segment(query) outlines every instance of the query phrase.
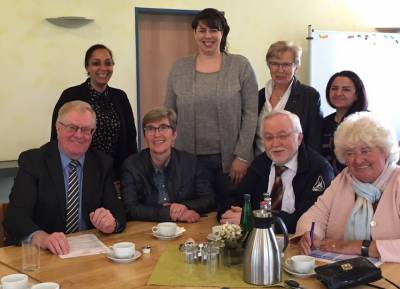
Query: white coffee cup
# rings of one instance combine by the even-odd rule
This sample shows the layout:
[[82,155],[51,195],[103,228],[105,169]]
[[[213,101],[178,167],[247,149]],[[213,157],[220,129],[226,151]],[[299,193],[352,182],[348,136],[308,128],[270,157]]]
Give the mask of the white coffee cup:
[[11,275],[7,275],[1,278],[1,281],[2,289],[27,289],[28,287],[28,276],[24,274],[9,274]]
[[152,227],[152,232],[157,234],[161,236],[169,237],[171,236],[175,236],[177,231],[177,224],[172,222],[162,222],[164,223],[160,223],[156,226]]
[[59,289],[60,287],[58,283],[50,282],[46,282],[42,283],[39,283],[32,286],[31,289]]
[[315,258],[311,256],[305,255],[295,255],[297,256],[293,256],[289,259],[289,263],[292,270],[298,273],[304,274],[309,273],[314,269],[315,265]]
[[135,244],[131,242],[118,242],[120,243],[115,243],[112,247],[115,257],[122,259],[126,259],[131,258],[134,256],[135,252]]

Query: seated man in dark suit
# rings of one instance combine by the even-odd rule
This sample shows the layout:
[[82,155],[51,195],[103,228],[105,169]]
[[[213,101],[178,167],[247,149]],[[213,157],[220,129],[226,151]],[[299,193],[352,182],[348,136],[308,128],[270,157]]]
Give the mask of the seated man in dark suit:
[[253,210],[260,208],[260,203],[263,199],[263,193],[269,193],[272,199],[272,209],[279,211],[279,215],[285,223],[289,232],[294,233],[298,219],[310,207],[329,185],[334,176],[333,170],[329,163],[318,153],[304,145],[301,125],[298,116],[288,111],[281,110],[272,112],[262,118],[261,133],[266,152],[258,156],[252,163],[238,188],[238,193],[232,201],[232,207],[222,215],[221,222],[240,223],[241,207],[243,200],[243,194],[247,193],[251,194],[251,201]]
[[176,129],[177,124],[175,111],[162,107],[150,111],[144,116],[142,125],[144,138],[149,148],[127,158],[122,166],[121,189],[124,204],[128,219],[156,221],[168,221],[197,222],[202,214],[211,211],[214,205],[214,196],[207,172],[202,168],[193,154],[177,150],[172,147],[177,136]]
[[65,234],[94,227],[104,233],[110,233],[122,231],[125,227],[126,219],[121,200],[117,199],[113,181],[113,166],[111,158],[96,150],[89,148],[96,125],[96,115],[88,103],[80,101],[73,101],[63,105],[59,112],[56,124],[57,134],[57,141],[53,141],[44,145],[38,149],[29,150],[21,154],[18,161],[19,169],[10,196],[10,201],[4,223],[8,244],[17,244],[24,240],[31,239],[33,243],[39,244],[41,248],[50,250],[54,254],[65,254],[69,252],[69,245]]

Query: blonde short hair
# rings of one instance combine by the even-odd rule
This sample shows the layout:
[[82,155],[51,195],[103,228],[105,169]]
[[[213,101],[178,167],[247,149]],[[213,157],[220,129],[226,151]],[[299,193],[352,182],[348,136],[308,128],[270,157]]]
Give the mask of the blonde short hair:
[[96,126],[96,114],[95,112],[89,103],[83,101],[77,100],[73,101],[71,101],[66,103],[59,109],[58,113],[57,122],[59,122],[63,120],[66,114],[70,112],[71,111],[75,111],[81,114],[85,113],[86,111],[90,112],[92,116],[94,121],[94,125]]
[[393,129],[385,124],[370,112],[356,112],[356,113],[349,115],[338,127],[334,135],[335,153],[337,158],[341,163],[345,164],[345,151],[350,148],[363,144],[373,147],[377,147],[383,150],[389,157],[389,162],[393,163],[398,161],[399,157],[399,149],[395,134]]
[[288,51],[292,53],[293,57],[293,62],[297,65],[295,66],[300,66],[301,63],[302,49],[301,47],[294,43],[289,41],[278,41],[274,43],[269,47],[269,48],[266,55],[266,59],[267,63],[271,58],[279,58],[281,54]]

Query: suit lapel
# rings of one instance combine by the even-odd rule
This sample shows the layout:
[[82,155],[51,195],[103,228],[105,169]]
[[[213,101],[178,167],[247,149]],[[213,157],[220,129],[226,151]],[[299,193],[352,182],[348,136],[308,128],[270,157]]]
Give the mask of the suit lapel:
[[83,172],[83,178],[82,182],[83,186],[82,191],[82,216],[89,227],[90,227],[89,212],[90,209],[88,204],[93,203],[91,200],[96,193],[101,194],[97,191],[99,187],[97,182],[100,180],[99,173],[99,168],[96,167],[95,159],[91,150],[89,149],[85,155],[85,158]]
[[298,106],[297,104],[298,98],[299,91],[298,93],[299,86],[299,82],[295,77],[292,84],[291,90],[285,109],[286,110],[293,112],[297,114]]
[[58,148],[58,144],[56,140],[50,143],[48,153],[47,151],[46,161],[48,168],[49,175],[53,182],[54,186],[54,192],[57,197],[59,206],[60,206],[61,217],[65,227],[66,215],[65,217],[66,207],[66,196],[64,178],[63,171],[60,154]]

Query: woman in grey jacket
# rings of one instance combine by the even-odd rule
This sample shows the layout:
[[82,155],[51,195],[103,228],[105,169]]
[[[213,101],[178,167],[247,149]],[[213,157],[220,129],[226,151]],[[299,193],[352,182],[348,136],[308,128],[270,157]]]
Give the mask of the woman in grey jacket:
[[192,22],[195,40],[198,46],[198,54],[178,60],[173,66],[168,79],[165,105],[177,111],[178,121],[176,148],[196,154],[200,162],[210,171],[214,188],[217,194],[216,199],[217,210],[225,202],[234,185],[238,184],[244,176],[253,156],[252,142],[254,138],[257,119],[257,84],[254,72],[248,60],[244,56],[226,53],[226,41],[229,31],[229,27],[223,14],[213,8],[207,8],[199,13]]

